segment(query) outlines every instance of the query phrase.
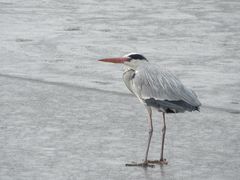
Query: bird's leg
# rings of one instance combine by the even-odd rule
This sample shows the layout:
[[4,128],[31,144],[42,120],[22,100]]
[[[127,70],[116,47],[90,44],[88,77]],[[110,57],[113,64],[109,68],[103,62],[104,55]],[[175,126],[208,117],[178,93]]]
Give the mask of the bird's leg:
[[164,143],[165,139],[166,127],[165,118],[165,114],[163,111],[163,123],[162,136],[162,140],[161,155],[160,160],[156,160],[150,161],[150,160],[147,162],[151,163],[160,164],[164,165],[162,164],[167,164],[169,163],[165,160],[167,159],[163,159]]
[[165,139],[166,127],[165,118],[165,114],[163,111],[163,122],[162,137],[162,147],[161,152],[160,163],[162,164],[166,164],[169,163],[165,160],[167,159],[163,159],[164,143]]
[[147,148],[145,156],[144,162],[147,163],[148,154],[150,146],[152,135],[153,131],[152,116],[152,111],[149,107],[148,112],[149,116],[148,120],[149,128],[149,134]]
[[149,130],[149,134],[147,147],[144,161],[143,163],[136,163],[126,164],[126,166],[135,166],[150,167],[154,167],[154,165],[148,164],[148,159],[147,161],[148,155],[148,154],[150,146],[152,136],[153,132],[152,116],[152,111],[150,107],[146,107],[148,112],[148,118]]

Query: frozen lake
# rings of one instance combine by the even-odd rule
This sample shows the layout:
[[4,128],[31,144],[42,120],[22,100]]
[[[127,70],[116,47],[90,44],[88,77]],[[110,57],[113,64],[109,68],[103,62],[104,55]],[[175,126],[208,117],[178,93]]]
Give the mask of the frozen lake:
[[[91,0],[86,2],[74,0],[66,1],[61,0],[21,1],[0,0],[0,102],[0,179],[7,180],[58,179],[62,180],[89,179],[117,179],[121,180],[130,179],[225,179],[240,179],[240,49],[240,1],[235,0],[181,1],[174,0],[130,1]],[[152,62],[169,69],[180,77],[184,84],[195,90],[203,105],[201,112],[172,115],[167,115],[167,127],[165,156],[169,162],[167,166],[151,168],[125,167],[124,164],[133,161],[141,161],[144,156],[148,134],[145,110],[135,97],[131,96],[122,81],[122,66],[100,63],[96,59],[115,56],[121,56],[130,52],[140,52]],[[160,155],[160,145],[161,114],[154,113],[154,132],[150,150],[149,159],[158,159]]]

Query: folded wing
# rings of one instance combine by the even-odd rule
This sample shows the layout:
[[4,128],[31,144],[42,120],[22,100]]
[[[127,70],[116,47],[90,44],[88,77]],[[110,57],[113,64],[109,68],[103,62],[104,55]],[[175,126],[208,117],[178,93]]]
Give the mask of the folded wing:
[[196,95],[193,91],[185,87],[177,77],[170,72],[166,70],[160,69],[158,66],[150,64],[141,65],[136,69],[134,78],[132,80],[132,89],[137,97],[148,105],[157,108],[161,111],[166,112],[180,112],[198,110],[201,104]]

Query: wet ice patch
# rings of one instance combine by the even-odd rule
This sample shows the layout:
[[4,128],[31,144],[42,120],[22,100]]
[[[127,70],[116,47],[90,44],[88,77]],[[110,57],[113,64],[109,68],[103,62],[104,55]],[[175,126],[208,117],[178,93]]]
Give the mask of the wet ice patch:
[[18,38],[14,41],[19,42],[29,42],[34,41],[32,39],[22,38]]
[[95,83],[103,85],[112,84],[109,82],[97,81],[92,81]]
[[66,31],[79,31],[80,29],[80,27],[69,27],[64,29]]

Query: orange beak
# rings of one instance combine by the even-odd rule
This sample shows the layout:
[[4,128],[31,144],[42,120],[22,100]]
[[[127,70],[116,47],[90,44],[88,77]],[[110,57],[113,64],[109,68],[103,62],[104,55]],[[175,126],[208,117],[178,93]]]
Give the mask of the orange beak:
[[124,62],[129,60],[129,58],[125,57],[119,57],[117,58],[108,58],[97,60],[100,61],[104,62],[117,63],[124,63]]

